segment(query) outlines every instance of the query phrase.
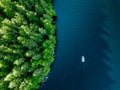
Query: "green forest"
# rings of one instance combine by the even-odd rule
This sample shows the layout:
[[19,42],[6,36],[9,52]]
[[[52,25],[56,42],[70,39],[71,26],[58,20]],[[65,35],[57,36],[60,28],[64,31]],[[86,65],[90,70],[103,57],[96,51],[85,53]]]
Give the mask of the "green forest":
[[40,85],[44,80],[46,76],[50,72],[50,68],[52,63],[53,62],[55,57],[54,52],[56,41],[55,32],[56,28],[55,23],[55,18],[56,14],[53,8],[51,0],[0,0],[0,90],[38,90],[40,87]]

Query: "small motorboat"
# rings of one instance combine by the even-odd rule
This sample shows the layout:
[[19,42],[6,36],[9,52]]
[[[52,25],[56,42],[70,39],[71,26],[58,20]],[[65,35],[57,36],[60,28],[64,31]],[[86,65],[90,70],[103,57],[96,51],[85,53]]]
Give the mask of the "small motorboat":
[[85,61],[85,56],[82,56],[81,58],[81,62],[84,63]]

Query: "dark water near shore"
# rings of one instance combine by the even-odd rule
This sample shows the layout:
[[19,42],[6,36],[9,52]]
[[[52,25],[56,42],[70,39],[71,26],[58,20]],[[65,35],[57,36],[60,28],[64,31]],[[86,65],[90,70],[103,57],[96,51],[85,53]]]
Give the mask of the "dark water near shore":
[[[110,4],[107,4],[109,2],[104,2],[110,7],[115,6],[111,9],[114,11],[108,10],[108,12],[109,18],[106,20],[107,16],[102,12],[100,4],[96,1],[98,0],[54,0],[54,7],[56,11],[57,15],[57,24],[56,22],[57,29],[56,33],[57,37],[56,54],[56,58],[54,63],[50,75],[49,73],[49,78],[44,84],[41,89],[42,90],[120,90],[120,86],[119,88],[120,82],[120,70],[119,72],[120,64],[120,59],[119,55],[120,49],[120,42],[119,44],[120,40],[120,34],[119,17],[119,10],[117,6],[112,4],[112,0],[111,0]],[[86,61],[83,65],[81,62],[81,58],[84,54]],[[118,4],[117,0],[115,4]],[[118,11],[115,11],[117,7]],[[103,22],[105,21],[109,21],[107,22]],[[102,28],[105,27],[107,28]]]

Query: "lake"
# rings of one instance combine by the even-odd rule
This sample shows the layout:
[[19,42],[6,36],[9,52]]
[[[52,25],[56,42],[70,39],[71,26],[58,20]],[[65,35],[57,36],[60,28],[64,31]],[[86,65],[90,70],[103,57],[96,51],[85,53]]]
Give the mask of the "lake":
[[[57,42],[56,48],[55,51],[56,56],[55,61],[52,66],[51,71],[48,77],[49,79],[44,83],[43,84],[41,90],[120,90],[120,86],[119,88],[120,82],[120,69],[119,71],[120,65],[120,53],[119,55],[120,49],[120,16],[119,18],[120,13],[120,9],[119,5],[120,3],[116,0],[110,0],[109,2],[105,1],[103,5],[98,2],[96,1],[98,0],[54,0],[54,7],[57,14],[56,30]],[[82,56],[86,57],[85,58],[85,62],[83,64],[81,61]]]

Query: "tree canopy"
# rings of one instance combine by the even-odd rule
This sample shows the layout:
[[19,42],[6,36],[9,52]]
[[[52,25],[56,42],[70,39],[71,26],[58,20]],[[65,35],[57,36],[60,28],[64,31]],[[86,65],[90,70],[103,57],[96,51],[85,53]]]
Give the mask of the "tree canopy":
[[51,64],[54,60],[54,47],[56,42],[55,33],[55,22],[53,16],[57,15],[56,14],[51,3],[51,0],[0,0],[0,90],[34,90],[38,89],[40,85],[39,84],[44,81],[46,75],[49,73]]

